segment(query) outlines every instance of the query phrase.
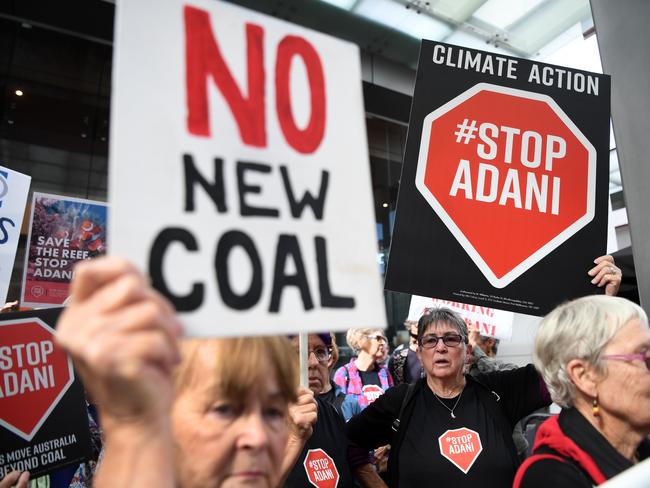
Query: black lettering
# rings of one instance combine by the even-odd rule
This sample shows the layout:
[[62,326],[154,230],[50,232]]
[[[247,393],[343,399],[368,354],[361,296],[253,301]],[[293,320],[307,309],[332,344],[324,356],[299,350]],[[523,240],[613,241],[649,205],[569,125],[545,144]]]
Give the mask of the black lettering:
[[245,182],[245,173],[248,171],[255,171],[261,173],[270,173],[272,168],[268,165],[258,163],[237,161],[237,179],[240,209],[240,215],[246,216],[279,217],[279,212],[277,209],[251,206],[247,204],[245,198],[247,193],[260,194],[263,189],[258,185],[250,185]]
[[[240,231],[230,231],[223,234],[218,244],[215,259],[215,271],[220,293],[223,301],[229,307],[238,310],[246,310],[256,305],[261,296],[263,286],[262,265],[260,258],[254,243],[248,235]],[[241,246],[248,256],[250,260],[253,269],[251,283],[248,290],[242,295],[237,295],[230,285],[230,271],[228,265],[228,260],[232,249],[237,246]]]
[[[310,292],[304,265],[299,244],[296,235],[280,234],[277,246],[271,300],[269,312],[278,312],[280,307],[280,302],[283,290],[287,286],[293,286],[297,287],[300,293],[303,304],[305,310],[310,310],[314,307]],[[290,255],[293,260],[296,270],[295,274],[289,275],[284,273],[287,259]]]
[[195,208],[194,190],[197,183],[201,186],[214,203],[219,213],[223,213],[227,211],[223,173],[223,160],[219,158],[214,158],[214,183],[208,182],[198,170],[195,166],[194,161],[190,154],[183,155],[185,186],[185,212],[193,212]]
[[329,177],[329,172],[324,169],[321,173],[321,183],[319,192],[317,197],[314,197],[309,191],[305,191],[304,195],[300,201],[296,201],[289,176],[287,166],[280,166],[280,170],[283,182],[289,201],[291,214],[295,218],[300,218],[304,209],[308,205],[311,207],[315,217],[318,220],[322,220],[323,216],[325,199],[328,187]]
[[166,228],[161,231],[154,240],[151,250],[149,260],[149,271],[152,281],[152,286],[171,301],[177,311],[190,311],[195,310],[200,307],[204,297],[204,285],[200,283],[194,283],[189,294],[182,296],[173,294],[168,287],[162,272],[163,260],[168,247],[171,243],[176,242],[183,244],[188,251],[198,251],[198,245],[193,235],[185,229],[181,228]]
[[0,237],[0,244],[5,244],[8,240],[9,237],[8,232],[5,227],[5,223],[9,224],[13,227],[15,227],[15,223],[10,219],[5,217],[1,217],[0,220],[0,230],[2,233],[2,237]]
[[328,272],[328,267],[326,247],[326,240],[322,237],[315,237],[316,256],[318,271],[319,289],[321,300],[321,306],[324,308],[354,308],[355,304],[354,297],[335,296],[332,292],[330,286]]

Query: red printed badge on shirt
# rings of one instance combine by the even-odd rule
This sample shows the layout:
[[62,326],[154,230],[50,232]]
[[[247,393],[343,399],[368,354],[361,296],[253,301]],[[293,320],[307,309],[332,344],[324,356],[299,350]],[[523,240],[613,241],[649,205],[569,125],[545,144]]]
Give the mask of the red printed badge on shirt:
[[369,405],[372,403],[384,393],[384,390],[380,387],[376,385],[366,385],[362,387],[362,392],[366,399]]
[[441,455],[447,459],[466,475],[482,451],[482,446],[479,434],[471,429],[465,428],[448,430],[438,438]]
[[311,484],[318,488],[336,488],[339,480],[339,474],[336,466],[332,458],[321,448],[308,450],[304,465],[307,476]]

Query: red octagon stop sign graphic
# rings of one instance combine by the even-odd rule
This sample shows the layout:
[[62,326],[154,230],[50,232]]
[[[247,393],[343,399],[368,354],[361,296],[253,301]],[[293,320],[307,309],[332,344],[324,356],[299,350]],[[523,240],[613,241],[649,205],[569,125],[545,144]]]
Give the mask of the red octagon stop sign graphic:
[[308,478],[311,484],[318,488],[336,488],[339,480],[339,474],[336,466],[332,458],[321,448],[309,450],[303,464]]
[[54,330],[36,317],[0,323],[0,425],[28,441],[34,436],[73,382],[74,378],[72,363],[66,353],[54,343]]
[[551,97],[541,94],[484,83],[479,83],[426,116],[424,120],[416,176],[416,187],[493,286],[499,288],[505,287],[590,222],[594,218],[596,171],[596,150]]

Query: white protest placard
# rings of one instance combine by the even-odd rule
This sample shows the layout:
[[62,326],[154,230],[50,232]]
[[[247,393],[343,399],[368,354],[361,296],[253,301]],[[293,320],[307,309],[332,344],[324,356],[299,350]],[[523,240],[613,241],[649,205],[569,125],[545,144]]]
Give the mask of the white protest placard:
[[0,305],[4,304],[6,300],[22,224],[30,185],[31,177],[2,166],[0,166]]
[[130,258],[151,277],[153,285],[173,302],[190,335],[221,336],[333,330],[367,326],[385,327],[386,322],[376,252],[374,222],[358,48],[352,44],[236,6],[212,0],[142,0],[120,3],[117,9],[111,131],[109,199],[112,206],[109,238],[111,253]]
[[439,308],[446,307],[458,313],[465,321],[469,329],[477,329],[481,335],[493,337],[499,339],[510,340],[512,336],[512,329],[514,317],[514,313],[483,306],[474,305],[452,301],[413,295],[410,302],[408,320],[417,322],[422,315],[433,308]]

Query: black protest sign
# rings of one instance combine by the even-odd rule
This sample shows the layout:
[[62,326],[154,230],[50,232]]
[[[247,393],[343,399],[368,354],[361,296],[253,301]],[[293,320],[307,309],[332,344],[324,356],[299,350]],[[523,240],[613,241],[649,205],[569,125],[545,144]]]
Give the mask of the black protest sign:
[[0,479],[13,470],[30,471],[32,478],[50,472],[67,465],[80,463],[90,456],[90,434],[83,386],[73,370],[72,362],[65,352],[55,344],[53,333],[61,308],[0,314]]
[[422,43],[399,193],[395,227],[385,285],[386,289],[476,304],[541,316],[563,300],[598,292],[587,273],[596,257],[605,253],[606,243],[609,159],[609,127],[610,77],[602,75],[428,41]]

